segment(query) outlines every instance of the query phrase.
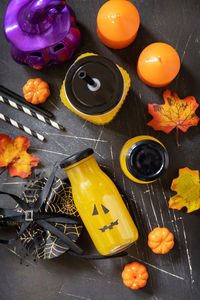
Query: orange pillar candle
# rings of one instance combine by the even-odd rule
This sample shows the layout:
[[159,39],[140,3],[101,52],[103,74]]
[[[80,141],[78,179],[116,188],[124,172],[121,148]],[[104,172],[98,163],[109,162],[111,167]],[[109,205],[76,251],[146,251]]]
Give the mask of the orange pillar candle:
[[97,33],[101,41],[107,46],[114,49],[120,49],[126,47],[132,43],[136,37],[139,28],[140,22],[140,17],[137,8],[130,2],[126,0],[110,0],[103,5],[100,9],[98,13],[97,20]]
[[148,85],[152,87],[162,87],[168,85],[177,75],[180,69],[180,65],[181,65],[179,56],[175,49],[171,46],[165,43],[152,43],[143,50],[140,55],[138,60],[137,69],[138,75],[143,82]]

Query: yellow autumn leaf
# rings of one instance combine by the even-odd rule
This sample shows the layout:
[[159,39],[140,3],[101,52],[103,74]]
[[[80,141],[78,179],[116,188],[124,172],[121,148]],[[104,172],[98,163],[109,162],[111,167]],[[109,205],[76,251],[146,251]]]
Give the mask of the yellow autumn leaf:
[[172,182],[171,186],[171,190],[177,192],[176,196],[171,197],[169,201],[169,208],[180,210],[184,207],[187,207],[187,213],[197,210],[200,208],[200,188],[199,175],[199,171],[195,170],[192,170],[186,167],[182,169],[179,169],[179,177],[174,179]]

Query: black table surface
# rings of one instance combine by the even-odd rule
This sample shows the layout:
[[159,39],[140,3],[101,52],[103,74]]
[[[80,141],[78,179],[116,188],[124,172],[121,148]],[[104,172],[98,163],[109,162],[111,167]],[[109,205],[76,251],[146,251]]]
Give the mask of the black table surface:
[[[29,136],[31,143],[30,152],[40,157],[39,167],[33,169],[31,176],[27,179],[10,176],[8,170],[0,176],[0,189],[20,196],[25,187],[42,175],[48,176],[53,162],[61,160],[77,151],[90,147],[94,149],[97,161],[122,190],[126,191],[134,205],[140,234],[138,241],[129,249],[127,257],[96,261],[91,261],[70,257],[67,253],[55,259],[35,262],[31,256],[24,258],[21,263],[17,245],[0,247],[0,300],[45,299],[83,299],[88,300],[155,299],[200,299],[199,285],[200,279],[200,266],[199,253],[200,249],[199,226],[199,211],[189,214],[183,211],[176,211],[168,208],[168,200],[174,194],[170,190],[172,179],[177,177],[179,168],[188,167],[194,170],[200,169],[199,148],[200,139],[199,126],[190,128],[186,134],[180,133],[181,148],[177,148],[175,140],[175,130],[168,135],[160,131],[155,131],[146,124],[153,118],[148,113],[148,103],[163,103],[162,94],[165,88],[149,88],[137,77],[136,66],[138,57],[143,48],[153,42],[167,42],[178,51],[181,61],[181,69],[176,79],[169,85],[170,89],[178,93],[181,98],[191,95],[195,96],[198,102],[200,98],[200,37],[199,26],[200,0],[147,0],[130,1],[138,8],[141,18],[141,25],[135,42],[125,49],[113,50],[106,47],[99,41],[96,31],[96,17],[99,9],[105,1],[84,0],[66,1],[75,12],[82,36],[81,46],[70,61],[38,71],[14,62],[9,54],[10,46],[3,34],[3,19],[9,0],[2,0],[0,4],[1,33],[0,46],[0,83],[22,96],[22,87],[29,78],[41,77],[49,83],[51,90],[51,95],[43,107],[53,112],[57,121],[66,128],[66,132],[61,132],[5,105],[0,103],[0,111],[20,122],[45,135],[47,142],[43,143]],[[104,55],[128,71],[131,77],[131,88],[123,106],[113,121],[105,126],[95,125],[79,117],[65,107],[60,101],[59,93],[66,71],[75,58],[85,52],[91,52]],[[151,184],[140,185],[132,182],[121,171],[119,161],[120,150],[128,139],[141,134],[151,135],[163,142],[169,152],[170,162],[167,172],[157,181]],[[147,245],[147,235],[156,226],[169,228],[175,237],[175,248],[165,255],[154,255]],[[133,291],[122,284],[121,273],[125,265],[133,261],[138,261],[147,267],[149,274],[147,286],[137,291]],[[26,135],[21,131],[0,120],[0,132],[8,135],[13,139],[19,135]],[[86,232],[80,239],[80,243],[84,249],[91,249],[92,243]],[[64,176],[61,170],[59,176]],[[199,108],[196,113],[200,115]]]

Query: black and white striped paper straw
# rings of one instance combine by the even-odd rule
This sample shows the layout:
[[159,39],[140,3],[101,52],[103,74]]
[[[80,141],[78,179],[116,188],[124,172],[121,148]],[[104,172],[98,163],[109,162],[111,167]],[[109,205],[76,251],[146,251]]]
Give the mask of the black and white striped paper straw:
[[11,100],[6,98],[7,97],[0,96],[0,101],[10,106],[15,109],[19,110],[35,118],[36,118],[41,121],[48,124],[49,125],[59,130],[65,130],[65,128],[61,125],[54,121],[49,118],[46,117],[28,108]]
[[37,112],[42,115],[46,116],[48,118],[53,118],[53,114],[47,110],[38,106],[34,105],[29,102],[25,101],[25,99],[21,96],[17,94],[11,90],[1,85],[0,86],[0,95],[13,100],[15,102],[22,105],[23,106],[30,108],[32,111]]
[[36,138],[41,141],[44,141],[45,140],[44,136],[43,136],[40,134],[23,125],[12,119],[6,116],[1,113],[0,114],[0,119],[6,122],[7,123],[8,123],[17,128],[20,129],[30,135]]

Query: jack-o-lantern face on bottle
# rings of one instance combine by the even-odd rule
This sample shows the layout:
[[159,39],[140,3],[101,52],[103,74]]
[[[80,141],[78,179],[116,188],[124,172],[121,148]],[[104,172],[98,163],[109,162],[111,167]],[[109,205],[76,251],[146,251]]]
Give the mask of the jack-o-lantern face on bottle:
[[[100,205],[98,209],[97,208],[96,204],[94,204],[92,215],[93,216],[98,216],[99,219],[100,217],[99,221],[100,223],[102,218],[103,217],[104,221],[105,220],[105,216],[101,216],[99,216],[102,212],[103,215],[108,215],[106,214],[110,213],[110,212],[108,208],[102,204]],[[117,218],[114,222],[109,222],[102,227],[98,228],[101,232],[106,232],[108,229],[108,231],[113,229],[113,227],[118,225],[119,223]],[[97,221],[98,224],[97,218],[95,221]],[[109,221],[109,216],[108,219]]]

